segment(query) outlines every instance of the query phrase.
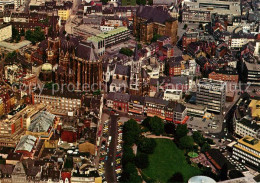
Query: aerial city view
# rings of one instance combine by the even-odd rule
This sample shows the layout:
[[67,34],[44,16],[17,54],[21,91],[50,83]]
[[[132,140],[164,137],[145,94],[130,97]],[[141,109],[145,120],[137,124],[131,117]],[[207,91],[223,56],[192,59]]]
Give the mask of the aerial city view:
[[0,0],[0,164],[0,183],[166,183],[260,183],[260,0],[28,0]]

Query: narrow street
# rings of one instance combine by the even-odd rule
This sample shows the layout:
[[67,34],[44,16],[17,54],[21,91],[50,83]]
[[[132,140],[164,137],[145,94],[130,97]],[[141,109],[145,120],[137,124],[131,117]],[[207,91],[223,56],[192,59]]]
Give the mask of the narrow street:
[[111,117],[109,129],[109,134],[112,138],[110,143],[109,148],[108,158],[106,162],[105,163],[105,174],[106,180],[108,183],[112,183],[116,182],[115,165],[116,148],[117,144],[117,135],[118,137],[117,130],[117,120],[118,116],[113,115],[109,116]]

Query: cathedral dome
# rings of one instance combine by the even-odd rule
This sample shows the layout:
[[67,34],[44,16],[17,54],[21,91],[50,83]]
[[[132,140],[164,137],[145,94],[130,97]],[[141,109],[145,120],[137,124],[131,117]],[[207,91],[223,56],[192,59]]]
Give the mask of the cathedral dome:
[[50,63],[46,63],[42,65],[41,71],[52,71],[52,65]]

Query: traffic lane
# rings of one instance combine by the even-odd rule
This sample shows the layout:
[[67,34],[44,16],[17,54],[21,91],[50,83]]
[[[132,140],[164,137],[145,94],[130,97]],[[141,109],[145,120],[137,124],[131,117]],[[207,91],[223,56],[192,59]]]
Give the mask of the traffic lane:
[[[108,158],[105,164],[106,168],[106,181],[109,183],[111,182],[112,183],[116,182],[115,165],[116,148],[117,144],[117,116],[113,115],[109,116],[111,117],[110,124],[109,133],[112,138],[110,143],[109,145],[109,149]],[[113,166],[112,164],[113,162]]]

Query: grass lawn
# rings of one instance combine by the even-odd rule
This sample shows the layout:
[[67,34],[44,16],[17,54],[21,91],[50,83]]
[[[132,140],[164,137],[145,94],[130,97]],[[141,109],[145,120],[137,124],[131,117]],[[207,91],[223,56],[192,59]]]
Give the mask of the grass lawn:
[[166,182],[171,178],[174,173],[179,172],[183,175],[185,182],[187,182],[190,177],[198,175],[201,173],[200,170],[188,164],[185,158],[184,153],[182,150],[178,149],[174,142],[168,139],[155,139],[157,144],[157,145],[153,154],[149,155],[149,167],[145,169],[142,171],[145,176],[162,183]]

